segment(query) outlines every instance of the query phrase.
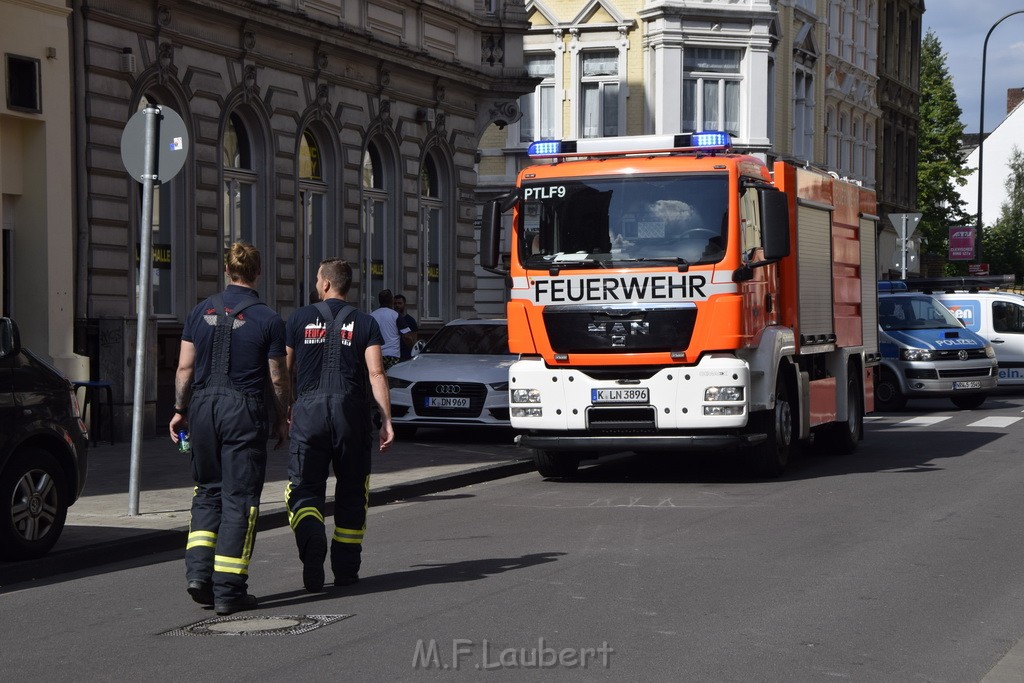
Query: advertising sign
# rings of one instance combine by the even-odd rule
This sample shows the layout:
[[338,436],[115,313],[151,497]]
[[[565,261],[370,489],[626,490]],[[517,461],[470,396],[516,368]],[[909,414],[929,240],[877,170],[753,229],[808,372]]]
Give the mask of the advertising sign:
[[949,260],[953,261],[962,260],[973,260],[975,257],[975,227],[951,227],[949,230]]

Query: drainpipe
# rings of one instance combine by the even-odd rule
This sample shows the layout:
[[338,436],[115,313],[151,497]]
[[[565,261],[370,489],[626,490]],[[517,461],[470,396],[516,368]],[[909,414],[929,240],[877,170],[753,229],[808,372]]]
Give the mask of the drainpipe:
[[88,183],[86,159],[86,143],[87,137],[85,115],[85,66],[83,0],[72,0],[72,30],[74,75],[73,79],[74,87],[75,200],[76,248],[74,314],[76,320],[88,318],[89,275],[89,246],[90,238],[88,226]]

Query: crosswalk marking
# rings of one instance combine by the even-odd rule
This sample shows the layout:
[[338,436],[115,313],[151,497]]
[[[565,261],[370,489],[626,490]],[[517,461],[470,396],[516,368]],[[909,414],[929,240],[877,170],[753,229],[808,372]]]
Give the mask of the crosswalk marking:
[[950,416],[919,416],[898,422],[897,424],[903,426],[930,426],[944,421],[950,419]]
[[1005,428],[1019,421],[1024,418],[1019,417],[997,416],[989,416],[969,424],[968,427],[993,428]]

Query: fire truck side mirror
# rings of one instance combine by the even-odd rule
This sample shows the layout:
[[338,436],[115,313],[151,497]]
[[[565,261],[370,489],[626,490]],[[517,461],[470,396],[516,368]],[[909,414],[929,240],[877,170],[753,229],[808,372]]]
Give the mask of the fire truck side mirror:
[[484,206],[481,225],[480,242],[480,264],[483,269],[493,272],[498,272],[497,267],[499,260],[499,249],[501,242],[501,199],[488,201]]
[[761,221],[763,254],[766,261],[776,261],[790,254],[790,240],[789,205],[788,198],[783,192],[773,189],[765,189],[761,193]]

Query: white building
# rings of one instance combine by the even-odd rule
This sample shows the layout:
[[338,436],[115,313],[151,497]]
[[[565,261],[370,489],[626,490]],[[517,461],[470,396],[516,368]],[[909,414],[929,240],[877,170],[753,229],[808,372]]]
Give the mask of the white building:
[[[1010,173],[1010,159],[1015,147],[1024,153],[1024,106],[1019,102],[984,140],[982,179],[982,220],[984,225],[991,226],[1000,217],[1002,204],[1007,200],[1006,180]],[[959,188],[959,193],[965,204],[964,211],[973,217],[969,224],[975,225],[978,205],[978,181],[979,151],[977,147],[967,156],[966,167],[972,170],[965,185]]]

